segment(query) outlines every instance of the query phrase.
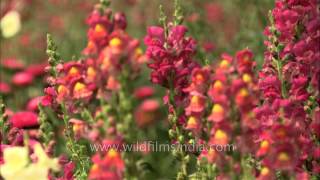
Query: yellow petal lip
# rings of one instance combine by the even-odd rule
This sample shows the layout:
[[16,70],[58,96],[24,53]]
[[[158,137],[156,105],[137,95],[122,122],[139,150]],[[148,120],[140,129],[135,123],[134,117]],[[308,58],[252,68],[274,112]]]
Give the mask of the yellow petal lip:
[[261,175],[265,176],[269,174],[270,172],[269,168],[265,167],[264,166],[261,170]]
[[16,11],[9,11],[0,21],[0,25],[1,33],[4,38],[10,38],[16,35],[21,29],[21,25],[20,14]]
[[249,74],[245,73],[242,77],[243,81],[247,83],[250,83],[252,80],[251,76]]
[[215,134],[215,138],[218,139],[227,139],[228,135],[227,137],[226,131],[225,133],[223,130],[218,129]]
[[221,67],[219,68],[227,68],[228,67],[230,63],[229,64],[228,60],[225,60],[225,59],[221,61],[219,66]]
[[219,104],[214,104],[213,108],[212,109],[212,113],[223,113],[224,111],[223,107]]
[[115,47],[120,46],[122,42],[120,41],[122,40],[116,37],[114,38],[112,38],[109,43],[111,47]]
[[287,161],[291,160],[290,159],[289,155],[285,152],[281,152],[280,154],[279,152],[278,159],[279,161],[283,161],[283,162]]

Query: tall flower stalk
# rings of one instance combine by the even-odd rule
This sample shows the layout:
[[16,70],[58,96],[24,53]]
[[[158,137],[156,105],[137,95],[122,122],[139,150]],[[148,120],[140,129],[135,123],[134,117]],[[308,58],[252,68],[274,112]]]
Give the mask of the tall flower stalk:
[[256,113],[261,125],[261,132],[259,133],[261,145],[257,155],[261,160],[262,168],[259,176],[261,179],[279,177],[286,177],[294,175],[298,178],[303,175],[312,174],[316,174],[318,165],[316,165],[316,150],[319,146],[318,139],[320,137],[314,136],[315,131],[311,128],[313,124],[319,121],[317,116],[319,103],[319,48],[318,44],[320,39],[317,33],[319,33],[319,4],[315,1],[293,1],[285,0],[283,1],[277,0],[275,9],[269,14],[271,26],[267,27],[265,32],[268,39],[266,45],[268,49],[265,54],[265,62],[263,68],[260,72],[260,79],[259,86],[265,100],[263,105],[257,109]]
[[[64,123],[66,133],[68,147],[71,152],[71,158],[78,166],[76,173],[81,172],[77,177],[93,179],[108,178],[116,179],[129,178],[138,178],[139,176],[136,161],[140,158],[129,152],[120,153],[121,149],[120,145],[126,143],[132,144],[136,138],[133,136],[134,132],[133,110],[134,110],[133,88],[128,82],[137,79],[140,71],[140,65],[144,62],[142,50],[139,47],[139,41],[127,34],[125,30],[127,25],[126,18],[123,13],[113,13],[108,6],[110,2],[102,0],[95,8],[87,19],[87,23],[89,26],[87,47],[82,51],[84,59],[63,63],[55,64],[54,75],[52,78],[53,85],[46,90],[46,96],[44,104],[49,105],[55,112],[59,114]],[[91,159],[92,163],[92,167],[86,158],[90,158],[91,153],[85,151],[88,147],[85,143],[77,144],[84,141],[83,140],[103,146],[119,145],[119,148],[108,148],[106,156],[102,149],[95,152]],[[113,164],[105,164],[105,161],[116,161],[119,163]],[[54,56],[56,54],[52,53],[50,55]]]
[[178,145],[173,153],[180,161],[180,169],[177,175],[177,179],[187,179],[188,175],[187,166],[190,158],[187,152],[181,148],[181,145],[189,141],[188,132],[183,125],[186,117],[184,112],[185,104],[188,99],[187,93],[183,89],[187,87],[190,80],[188,76],[198,64],[193,59],[196,48],[196,42],[190,37],[186,37],[187,28],[185,26],[181,25],[183,18],[180,5],[178,1],[175,1],[174,23],[170,23],[166,22],[167,19],[160,6],[160,24],[164,27],[154,26],[148,28],[148,33],[144,40],[147,47],[146,54],[152,61],[148,66],[152,69],[151,76],[151,81],[164,87],[167,88],[167,94],[164,98],[165,103],[168,105],[169,111],[168,118],[171,126],[169,132],[172,141]]

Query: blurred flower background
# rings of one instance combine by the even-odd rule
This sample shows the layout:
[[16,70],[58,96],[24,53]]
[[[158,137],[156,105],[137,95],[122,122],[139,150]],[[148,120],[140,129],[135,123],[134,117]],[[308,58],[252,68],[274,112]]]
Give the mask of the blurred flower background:
[[[57,42],[62,58],[66,61],[80,57],[80,52],[86,45],[86,27],[85,20],[88,14],[96,2],[95,0],[82,1],[74,0],[5,0],[1,2],[1,21],[0,25],[1,31],[1,79],[0,90],[2,94],[6,94],[5,97],[11,109],[19,109],[23,107],[28,99],[42,94],[42,84],[41,84],[43,72],[47,59],[45,50],[46,44],[46,33],[51,33]],[[273,2],[268,0],[234,0],[230,1],[216,0],[207,0],[197,1],[189,0],[182,3],[185,16],[185,22],[189,29],[189,33],[198,40],[200,52],[199,55],[206,53],[209,61],[214,61],[213,57],[217,57],[223,52],[234,53],[236,50],[248,47],[257,55],[256,59],[260,68],[262,63],[264,47],[263,42],[263,30],[267,23],[266,14],[273,7]],[[173,1],[167,0],[156,0],[152,1],[144,0],[118,0],[111,3],[112,8],[119,11],[126,12],[128,20],[128,30],[129,34],[139,39],[145,36],[147,25],[158,24],[159,8],[160,3],[164,6],[164,11],[168,14],[173,12]]]

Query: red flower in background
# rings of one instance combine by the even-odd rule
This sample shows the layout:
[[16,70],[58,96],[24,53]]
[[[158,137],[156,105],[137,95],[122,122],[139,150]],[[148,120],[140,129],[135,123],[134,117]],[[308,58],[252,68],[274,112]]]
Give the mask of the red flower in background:
[[135,119],[136,122],[139,127],[146,127],[156,121],[159,116],[159,108],[160,106],[158,101],[153,99],[148,99],[146,100],[145,100],[139,105],[135,111],[134,115]]
[[224,12],[223,8],[220,4],[216,3],[206,3],[205,6],[206,16],[206,20],[211,23],[214,22],[222,21],[224,17]]
[[11,92],[11,87],[9,86],[10,85],[4,82],[0,82],[0,92],[4,94],[7,94]]
[[20,73],[16,73],[12,78],[12,83],[17,86],[26,86],[32,84],[32,83],[34,79],[33,75],[27,72],[18,72]]
[[147,98],[153,95],[154,95],[155,91],[153,87],[147,86],[144,86],[140,87],[136,89],[135,88],[134,95],[137,99],[142,99]]
[[37,111],[38,109],[39,102],[40,104],[43,98],[42,96],[39,97],[35,97],[29,100],[26,106],[26,110],[31,111]]
[[17,70],[22,69],[24,68],[24,64],[19,60],[14,58],[9,58],[2,60],[1,63],[3,66],[4,67],[8,69]]
[[48,65],[45,63],[41,64],[33,64],[28,66],[25,70],[27,72],[33,75],[34,76],[39,76],[44,75],[45,71],[45,67]]

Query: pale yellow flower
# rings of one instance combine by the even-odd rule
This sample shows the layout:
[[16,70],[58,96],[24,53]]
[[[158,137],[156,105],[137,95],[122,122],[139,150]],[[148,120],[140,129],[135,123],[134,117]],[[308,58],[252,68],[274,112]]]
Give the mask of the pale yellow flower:
[[1,176],[6,180],[19,180],[23,179],[42,180],[47,180],[48,176],[49,168],[55,171],[59,170],[58,158],[49,158],[39,143],[34,146],[34,154],[37,158],[37,162],[28,164],[29,160],[28,158],[29,156],[27,147],[12,147],[4,149],[4,163],[0,169]]
[[20,14],[16,11],[10,11],[1,19],[0,24],[1,33],[4,38],[9,38],[14,36],[20,31],[21,27]]
[[44,168],[51,169],[55,171],[59,170],[59,166],[58,159],[56,158],[49,158],[45,152],[44,151],[40,144],[36,144],[34,148],[34,152],[37,157],[38,157],[38,162],[37,160],[36,165],[42,168]]
[[28,149],[25,147],[12,147],[4,149],[3,156],[4,163],[5,164],[1,165],[0,170],[1,175],[6,179],[12,179],[12,177],[15,177],[21,170],[27,166],[29,160],[28,159]]

